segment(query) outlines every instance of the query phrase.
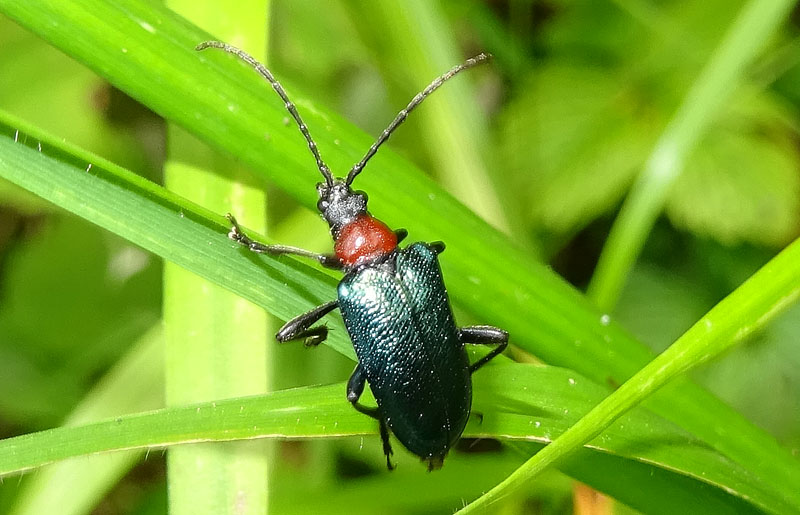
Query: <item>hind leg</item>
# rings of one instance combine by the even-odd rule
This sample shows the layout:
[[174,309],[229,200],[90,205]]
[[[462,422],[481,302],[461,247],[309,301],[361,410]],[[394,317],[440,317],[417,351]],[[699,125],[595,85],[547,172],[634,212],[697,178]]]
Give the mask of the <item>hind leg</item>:
[[392,471],[394,467],[391,462],[390,457],[393,453],[389,439],[389,429],[387,423],[380,413],[379,408],[364,406],[358,402],[364,390],[366,383],[366,378],[360,364],[357,365],[348,382],[347,389],[347,397],[356,410],[378,421],[379,425],[380,434],[383,446],[383,451],[386,458],[387,468]]
[[497,347],[476,362],[470,365],[469,370],[471,374],[475,372],[489,361],[504,351],[508,343],[508,333],[501,329],[490,326],[481,325],[464,327],[459,329],[459,339],[462,344],[480,344],[497,345]]

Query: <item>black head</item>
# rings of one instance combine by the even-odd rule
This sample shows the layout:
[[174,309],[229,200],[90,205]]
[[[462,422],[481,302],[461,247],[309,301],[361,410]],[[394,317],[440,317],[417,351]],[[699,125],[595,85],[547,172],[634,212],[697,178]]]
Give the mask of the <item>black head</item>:
[[368,198],[365,192],[352,190],[346,182],[340,179],[334,179],[331,185],[327,183],[318,183],[316,187],[319,195],[317,207],[324,218],[328,223],[335,239],[341,229],[360,215],[367,214],[367,202]]

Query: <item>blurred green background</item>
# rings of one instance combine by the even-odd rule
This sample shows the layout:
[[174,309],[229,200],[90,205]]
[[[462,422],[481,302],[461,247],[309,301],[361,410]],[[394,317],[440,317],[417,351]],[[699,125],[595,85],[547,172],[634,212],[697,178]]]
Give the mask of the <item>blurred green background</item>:
[[[455,50],[458,61],[485,49],[495,55],[494,63],[470,75],[476,102],[464,108],[479,147],[457,155],[442,155],[437,126],[412,117],[392,138],[391,145],[463,199],[486,187],[496,192],[474,209],[579,288],[586,288],[612,223],[631,184],[692,83],[744,3],[737,1],[451,1],[436,3],[453,49],[430,47],[432,55]],[[800,105],[800,43],[796,11],[771,41],[687,161],[612,314],[614,319],[659,352],[800,233],[800,163],[797,110]],[[0,438],[59,426],[98,381],[161,317],[162,262],[145,251],[0,181]],[[302,86],[307,94],[376,136],[413,95],[442,70],[421,69],[392,42],[405,16],[372,4],[352,1],[276,0],[271,5],[269,64],[277,77]],[[165,122],[82,66],[6,19],[0,16],[0,108],[160,183],[165,157]],[[800,449],[800,310],[796,306],[739,348],[696,373],[694,378],[791,449]],[[337,442],[281,442],[272,503],[299,511],[361,512],[346,501],[330,504],[329,489],[358,484],[364,493],[364,513],[396,488],[380,469],[380,455],[367,461],[360,446],[378,447],[374,440],[346,439]],[[162,513],[166,508],[164,457],[151,455],[125,475],[93,509],[95,513]],[[332,350],[280,347],[277,388],[345,380],[353,365]],[[324,222],[266,183],[270,224],[273,238],[321,251],[330,247]],[[520,503],[520,512],[561,513],[571,510],[573,490],[569,479],[553,471]],[[470,499],[492,484],[470,483],[447,494],[423,492],[390,506],[396,512],[426,513],[452,509],[458,496]],[[501,471],[519,459],[492,442],[471,449],[489,456]],[[9,480],[0,486],[0,511],[12,510],[24,481]],[[425,22],[407,13],[410,39],[424,33]],[[265,86],[265,102],[277,101]],[[426,49],[425,39],[411,42]]]

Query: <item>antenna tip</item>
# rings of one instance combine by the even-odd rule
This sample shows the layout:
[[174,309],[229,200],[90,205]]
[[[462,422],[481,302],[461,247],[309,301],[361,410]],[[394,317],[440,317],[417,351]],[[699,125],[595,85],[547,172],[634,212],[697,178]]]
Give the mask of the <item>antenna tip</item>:
[[212,40],[208,40],[210,41],[206,41],[202,42],[195,46],[195,50],[197,51],[201,51],[207,49],[205,48],[214,47],[219,47],[223,44],[221,42]]

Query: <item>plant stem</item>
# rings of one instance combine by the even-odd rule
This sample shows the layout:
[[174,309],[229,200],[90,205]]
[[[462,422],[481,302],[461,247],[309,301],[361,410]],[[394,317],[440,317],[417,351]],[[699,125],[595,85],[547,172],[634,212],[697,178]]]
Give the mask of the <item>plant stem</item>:
[[[168,406],[263,393],[267,392],[269,366],[266,313],[258,306],[167,261],[164,271],[164,319],[166,331],[166,398]],[[170,512],[191,514],[244,513],[263,514],[267,511],[268,473],[267,442],[256,441],[201,444],[170,449],[168,453],[168,487]],[[170,123],[168,127],[168,160],[165,166],[165,184],[171,190],[218,213],[232,212],[245,224],[264,233],[265,195],[259,189],[236,182],[236,177],[244,172],[239,164],[211,149],[177,126]],[[167,5],[219,38],[244,47],[262,60],[266,49],[267,2],[262,0],[239,1],[234,9],[222,9],[216,2],[204,1],[169,0]]]

